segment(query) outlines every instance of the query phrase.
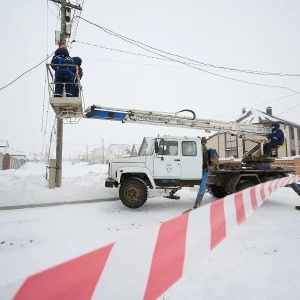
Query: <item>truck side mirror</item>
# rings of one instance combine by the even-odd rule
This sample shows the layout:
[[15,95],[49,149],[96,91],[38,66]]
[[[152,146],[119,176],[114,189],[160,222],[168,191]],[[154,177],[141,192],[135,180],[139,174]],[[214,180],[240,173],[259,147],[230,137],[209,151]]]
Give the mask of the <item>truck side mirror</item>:
[[159,151],[159,147],[158,142],[159,141],[155,140],[155,153],[157,154]]

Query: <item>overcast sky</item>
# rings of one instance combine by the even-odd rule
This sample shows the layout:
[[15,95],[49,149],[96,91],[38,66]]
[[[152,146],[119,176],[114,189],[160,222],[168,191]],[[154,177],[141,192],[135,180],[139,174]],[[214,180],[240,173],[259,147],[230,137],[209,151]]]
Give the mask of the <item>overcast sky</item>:
[[[162,50],[214,65],[243,69],[287,73],[299,73],[300,35],[300,1],[258,0],[245,1],[159,0],[109,0],[85,0],[81,17],[125,36]],[[84,74],[82,82],[86,107],[93,104],[121,108],[175,112],[185,108],[194,110],[199,118],[211,118],[223,120],[236,120],[241,113],[242,107],[264,110],[268,105],[272,106],[274,115],[299,124],[300,96],[291,91],[300,92],[300,77],[250,75],[207,67],[201,69],[225,76],[266,85],[274,85],[291,89],[263,87],[221,78],[177,63],[126,54],[77,43],[73,43],[70,55],[82,57]],[[2,69],[0,73],[0,88],[43,60],[58,47],[53,43],[55,30],[60,28],[58,8],[54,3],[40,0],[2,1],[0,26]],[[48,89],[44,101],[45,63],[0,92],[0,140],[7,140],[14,150],[39,152],[49,146],[50,135],[55,113],[48,106]],[[64,154],[85,147],[72,145],[101,145],[101,139],[105,140],[106,147],[111,143],[140,143],[143,137],[159,134],[182,134],[195,136],[203,133],[192,130],[181,130],[172,128],[125,124],[117,122],[83,119],[77,125],[64,125]],[[78,41],[148,55],[154,55],[108,34],[80,19],[75,38]]]

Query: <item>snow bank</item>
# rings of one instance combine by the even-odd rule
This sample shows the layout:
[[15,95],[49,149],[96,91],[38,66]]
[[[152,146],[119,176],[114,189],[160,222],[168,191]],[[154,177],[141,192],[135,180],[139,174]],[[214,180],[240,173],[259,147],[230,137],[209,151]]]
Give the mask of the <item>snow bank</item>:
[[46,179],[46,163],[40,163],[28,162],[20,168],[16,170],[12,170],[0,171],[0,206],[7,206],[55,202],[84,200],[97,199],[113,198],[118,196],[118,190],[105,188],[104,183],[108,169],[107,165],[98,164],[90,165],[87,163],[78,163],[74,164],[67,162],[63,162],[62,183],[62,188],[48,189],[48,182]]

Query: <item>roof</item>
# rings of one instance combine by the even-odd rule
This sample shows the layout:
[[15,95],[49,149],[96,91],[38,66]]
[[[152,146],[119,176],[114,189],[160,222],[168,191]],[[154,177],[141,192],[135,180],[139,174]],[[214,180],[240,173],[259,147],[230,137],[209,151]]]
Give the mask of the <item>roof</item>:
[[[92,151],[93,156],[99,156],[103,155],[103,149],[101,148],[94,148],[93,153]],[[104,148],[104,152],[105,154],[105,150]]]
[[0,148],[5,148],[9,146],[7,141],[3,140],[0,140]]
[[126,148],[130,150],[132,146],[127,144],[110,144],[109,148],[113,150],[111,151],[113,151],[115,155],[121,155],[124,149]]
[[258,110],[254,109],[250,109],[240,116],[236,121],[236,122],[246,124],[250,124],[269,123],[277,122],[288,125],[293,127],[300,128],[300,125],[274,116],[268,115],[268,114]]

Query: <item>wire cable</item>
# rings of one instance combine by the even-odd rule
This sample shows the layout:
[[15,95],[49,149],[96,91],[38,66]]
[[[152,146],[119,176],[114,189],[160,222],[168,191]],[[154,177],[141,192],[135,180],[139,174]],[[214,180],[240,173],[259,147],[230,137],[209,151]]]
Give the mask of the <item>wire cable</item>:
[[[255,107],[260,106],[264,104],[279,100],[298,94],[298,92],[297,92],[281,97],[266,101],[260,103],[256,105],[252,106],[252,108]],[[239,110],[235,110],[228,113],[216,116],[216,118],[221,117],[235,113],[240,111],[240,108]]]
[[94,26],[95,26],[99,28],[105,32],[109,34],[117,37],[128,43],[130,43],[144,50],[155,54],[168,59],[171,61],[177,62],[186,65],[190,67],[201,71],[215,76],[243,83],[265,87],[272,88],[276,88],[288,90],[296,93],[300,93],[288,87],[287,87],[275,85],[268,85],[260,83],[247,81],[245,80],[235,78],[226,76],[219,74],[214,73],[210,71],[204,70],[198,67],[191,65],[188,63],[175,59],[171,58],[159,53],[153,51],[146,48],[144,47],[150,47],[148,48],[154,49],[163,53],[166,53],[173,56],[180,57],[180,56],[169,53],[152,47],[131,39],[116,33],[105,28],[101,26],[87,20],[81,17],[80,18]]
[[44,120],[45,103],[46,99],[46,92],[47,76],[47,69],[46,71],[44,83],[43,101],[42,112],[42,117],[41,132],[43,132]]
[[[183,59],[187,60],[206,66],[223,69],[233,71],[245,73],[258,75],[277,76],[287,76],[300,77],[300,74],[279,73],[279,72],[275,73],[262,71],[250,70],[241,69],[225,67],[223,66],[219,66],[202,62],[195,60],[182,56],[165,51],[159,49],[148,45],[143,43],[126,37],[102,26],[96,24],[81,17],[79,17],[83,20],[101,29],[105,32],[115,36],[119,38],[122,38],[127,40],[127,42],[137,43],[144,46],[157,51],[161,52],[165,54],[174,56]],[[158,55],[160,54],[155,53]]]
[[16,78],[9,83],[4,86],[3,85],[0,89],[0,91],[6,88],[15,82],[27,73],[33,70],[39,66],[46,61],[48,61],[46,60],[54,54],[54,52],[52,53],[45,59],[33,67],[28,70],[24,72]]
[[114,48],[107,47],[98,45],[85,42],[84,42],[73,40],[72,43],[77,42],[75,43],[79,43],[87,45],[104,49],[118,52],[123,53],[129,54],[137,56],[145,57],[160,60],[169,61],[169,59],[165,59],[160,57],[156,57],[144,54],[137,53],[123,50],[118,49]]
[[190,68],[188,67],[184,67],[173,65],[169,65],[155,64],[145,63],[141,63],[126,61],[120,61],[108,60],[100,59],[90,58],[82,57],[82,59],[87,60],[103,62],[113,63],[126,64],[136,65],[149,66],[160,67],[171,68],[188,69]]
[[[77,11],[76,9],[75,12],[75,13],[72,19],[71,23],[76,22],[75,29],[73,32],[73,33],[70,38],[71,42],[70,44],[70,48],[72,48],[73,41],[75,38],[77,31],[79,23],[80,15],[81,17],[82,10],[79,11],[78,15],[76,15]],[[82,7],[80,8],[83,8],[84,2],[86,0],[82,0],[82,2],[80,6]],[[79,1],[76,1],[76,4],[79,5]]]
[[277,115],[280,115],[295,108],[296,106],[297,108],[300,104],[298,104],[292,107],[277,114],[276,114],[275,118]]

